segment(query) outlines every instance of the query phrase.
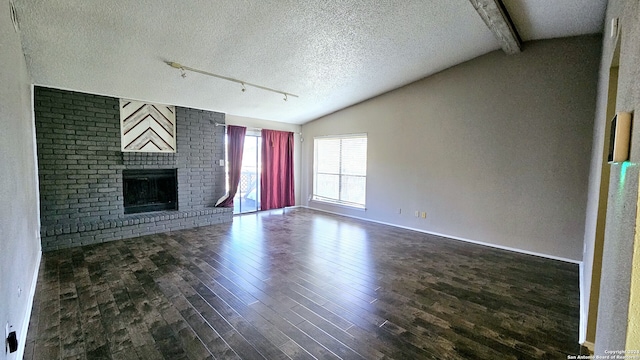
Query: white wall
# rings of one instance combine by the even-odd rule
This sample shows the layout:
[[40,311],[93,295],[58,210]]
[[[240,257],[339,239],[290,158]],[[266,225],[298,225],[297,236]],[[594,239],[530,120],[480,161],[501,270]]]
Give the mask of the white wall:
[[35,130],[32,113],[32,96],[31,81],[27,71],[19,37],[15,31],[9,18],[9,1],[1,0],[0,13],[0,62],[4,66],[0,73],[0,152],[0,220],[0,333],[4,336],[5,325],[9,323],[17,333],[19,341],[19,352],[6,355],[4,349],[0,351],[0,359],[19,359],[23,352],[31,306],[40,257],[38,187],[37,182],[35,152]]
[[603,146],[608,147],[605,136],[606,128],[609,123],[606,113],[609,73],[616,45],[616,38],[609,35],[611,20],[619,18],[620,38],[619,72],[615,110],[634,112],[629,161],[610,165],[609,187],[602,259],[602,268],[595,339],[595,355],[603,355],[612,350],[638,350],[640,346],[639,316],[640,302],[640,237],[640,219],[637,215],[639,197],[640,169],[640,130],[637,119],[640,102],[640,2],[636,0],[608,0],[599,88],[598,101],[599,105],[594,128],[594,146],[597,147],[593,153],[592,178],[589,195],[590,203],[585,241],[585,261],[593,258],[594,248],[594,240],[598,203],[598,193],[601,180],[599,174],[600,169],[599,162]]
[[[602,49],[594,125],[592,149],[585,228],[583,256],[584,265],[583,270],[581,288],[584,292],[583,296],[584,302],[581,317],[581,339],[591,344],[595,342],[596,325],[599,291],[600,272],[602,268],[602,240],[598,240],[598,245],[600,249],[596,249],[596,241],[598,222],[606,219],[598,219],[604,215],[599,213],[599,208],[607,208],[608,193],[604,193],[601,199],[600,188],[607,189],[609,170],[615,170],[617,166],[603,165],[603,154],[606,146],[608,151],[607,128],[609,121],[607,113],[609,106],[609,96],[617,93],[612,82],[611,94],[609,89],[610,71],[613,64],[613,60],[616,38],[611,36],[610,22],[613,17],[618,17],[624,10],[624,1],[609,1],[607,8],[607,14],[603,31]],[[619,263],[624,264],[625,260]]]
[[252,128],[267,129],[271,130],[288,131],[294,133],[294,176],[295,198],[295,204],[298,205],[301,203],[300,191],[301,165],[301,144],[300,138],[301,126],[299,125],[278,122],[252,118],[237,116],[229,114],[226,114],[226,124],[233,125],[244,126],[250,129]]
[[[600,36],[589,36],[526,43],[522,54],[507,56],[498,50],[394,91],[303,125],[302,174],[302,204],[317,208],[480,242],[577,261],[581,261],[598,66],[600,53]],[[368,132],[367,211],[352,210],[311,201],[313,161],[313,137],[317,136]],[[427,219],[413,217],[416,210],[427,212]]]

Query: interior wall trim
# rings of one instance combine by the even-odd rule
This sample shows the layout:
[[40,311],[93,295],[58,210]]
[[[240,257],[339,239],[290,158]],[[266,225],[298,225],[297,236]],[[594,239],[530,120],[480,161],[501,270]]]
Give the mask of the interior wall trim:
[[[579,331],[578,343],[582,344],[586,343],[587,322],[588,316],[588,307],[586,302],[586,298],[590,294],[586,293],[587,289],[584,287],[585,281],[585,277],[584,262],[579,263],[579,286],[580,292],[579,296],[580,306],[579,310],[580,314]],[[593,354],[593,347],[591,350]]]

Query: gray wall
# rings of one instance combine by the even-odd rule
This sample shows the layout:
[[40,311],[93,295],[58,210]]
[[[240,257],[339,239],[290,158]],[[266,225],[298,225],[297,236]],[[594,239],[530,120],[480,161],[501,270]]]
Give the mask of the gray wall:
[[[508,57],[498,50],[394,91],[306,124],[302,128],[304,138],[302,160],[302,202],[312,207],[450,236],[577,261],[581,261],[595,100],[601,38],[597,35],[526,43],[524,53]],[[359,211],[308,201],[312,190],[313,140],[315,136],[368,132],[367,211]],[[416,210],[427,212],[427,219],[413,217]]]
[[[640,159],[640,126],[637,126],[637,112],[635,112],[630,158],[630,162],[611,165],[605,234],[602,264],[602,270],[595,343],[596,354],[604,355],[606,350],[620,350],[625,349],[628,326],[639,326],[627,323],[632,275],[634,240],[636,232],[636,208],[638,197],[638,163]],[[587,217],[587,230],[585,238],[585,251],[592,254],[594,244],[592,235],[595,230],[599,181],[599,152],[605,144],[603,140],[607,124],[606,113],[607,91],[609,80],[609,72],[614,54],[615,38],[609,37],[609,25],[612,18],[619,18],[621,41],[619,63],[619,74],[616,111],[634,111],[640,107],[640,5],[637,0],[610,0],[608,4],[603,43],[603,52],[598,93],[598,109],[594,131],[594,144],[598,147],[594,151],[591,171],[593,178],[589,191],[590,205]],[[640,279],[635,278],[637,287]]]
[[12,324],[20,340],[19,352],[6,356],[4,349],[0,351],[0,359],[17,359],[19,354],[23,352],[32,300],[31,295],[34,290],[40,251],[38,208],[38,196],[36,172],[35,143],[33,120],[31,108],[31,80],[28,74],[18,34],[14,30],[8,15],[9,1],[0,0],[0,8],[4,10],[0,22],[0,62],[4,65],[0,75],[0,154],[0,241],[0,333],[4,334],[5,323]]
[[[216,122],[225,123],[225,115],[221,113],[176,107],[176,154],[121,153],[119,104],[117,98],[47,88],[35,87],[35,120],[38,154],[43,251],[52,250],[222,222],[231,221],[231,209],[213,208],[217,199],[225,193],[225,177],[224,168],[217,161],[224,158],[224,128],[215,126]],[[177,169],[178,211],[164,214],[124,215],[122,169]]]

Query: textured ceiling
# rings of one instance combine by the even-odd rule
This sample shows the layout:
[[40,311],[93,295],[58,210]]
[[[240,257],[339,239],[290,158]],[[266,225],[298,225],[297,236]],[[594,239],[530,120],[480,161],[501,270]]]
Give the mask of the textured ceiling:
[[[39,85],[153,102],[219,111],[241,116],[294,123],[303,123],[409,83],[454,65],[499,48],[498,43],[468,0],[328,1],[270,0],[252,1],[229,0],[14,0],[18,13],[25,56],[34,82]],[[568,36],[601,31],[606,0],[505,0],[505,4],[524,40]],[[240,85],[194,73],[182,78],[179,71],[166,65],[164,61],[173,61],[195,68],[300,95],[285,102],[282,95],[248,87],[243,93]]]

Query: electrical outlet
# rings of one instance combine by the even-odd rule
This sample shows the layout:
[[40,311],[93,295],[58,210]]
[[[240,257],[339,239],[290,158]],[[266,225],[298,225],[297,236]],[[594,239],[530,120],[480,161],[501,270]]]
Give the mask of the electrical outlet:
[[415,211],[415,217],[419,217],[420,216],[420,212],[419,211]]
[[422,218],[426,218],[426,212],[422,212],[421,215]]

